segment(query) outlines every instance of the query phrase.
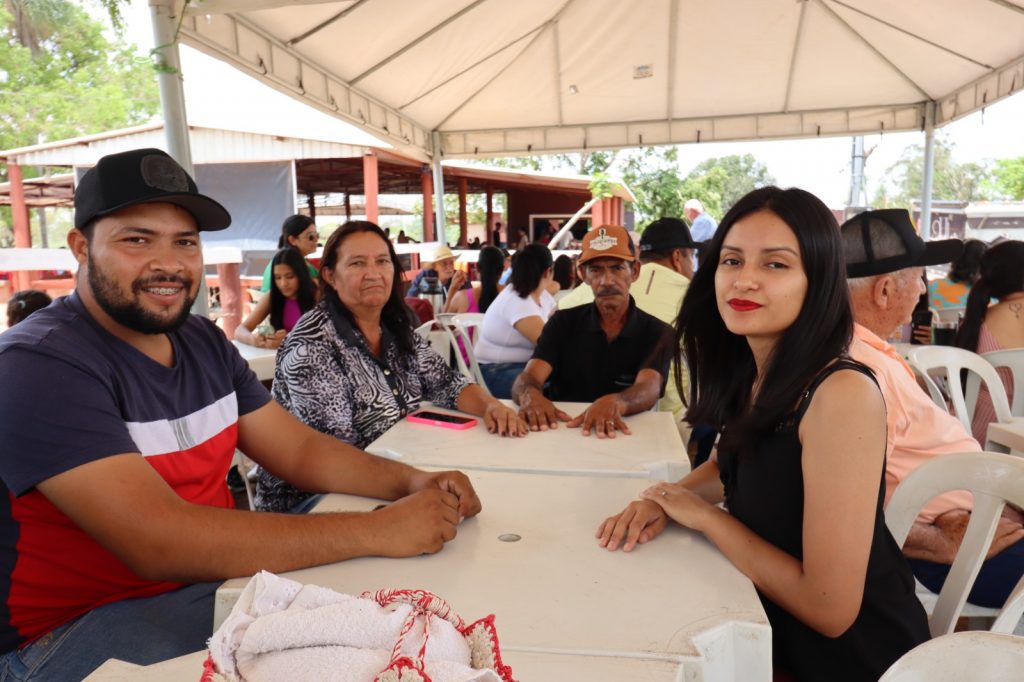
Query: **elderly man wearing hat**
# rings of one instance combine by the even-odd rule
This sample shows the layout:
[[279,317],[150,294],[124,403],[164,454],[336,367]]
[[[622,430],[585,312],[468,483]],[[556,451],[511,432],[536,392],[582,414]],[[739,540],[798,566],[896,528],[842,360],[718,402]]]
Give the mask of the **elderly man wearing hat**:
[[[648,225],[641,234],[639,244],[640,275],[629,290],[639,309],[656,317],[667,324],[673,324],[693,275],[693,252],[701,246],[693,240],[689,229],[681,219],[663,217]],[[683,407],[680,397],[670,373],[664,396],[659,402],[659,410],[672,412],[678,421],[682,417]],[[559,310],[592,303],[594,298],[593,292],[589,286],[578,286],[558,302]],[[687,384],[687,378],[684,367],[683,383],[685,391]],[[680,428],[687,430],[680,421]]]
[[429,262],[430,267],[422,270],[418,273],[411,284],[409,292],[409,296],[417,296],[422,293],[428,293],[429,284],[427,278],[435,278],[441,288],[444,303],[446,304],[458,290],[472,287],[465,272],[455,269],[456,256],[446,244],[440,244],[433,252]]
[[[301,423],[273,401],[229,340],[206,318],[189,314],[204,272],[199,231],[226,229],[231,217],[219,203],[199,193],[191,177],[163,151],[140,149],[104,157],[82,177],[75,194],[75,224],[67,243],[79,265],[76,290],[0,336],[0,495],[6,502],[0,510],[0,679],[83,679],[110,657],[146,665],[205,648],[210,632],[215,591],[220,581],[264,569],[279,572],[366,555],[410,556],[437,551],[454,536],[459,519],[479,512],[480,503],[468,479],[458,472],[429,473],[370,455]],[[348,492],[396,501],[372,514],[289,515],[236,511],[225,480],[236,446],[264,467],[305,490]]]
[[[515,382],[512,393],[523,417],[533,430],[555,428],[559,421],[567,421],[569,427],[582,427],[584,436],[594,431],[599,438],[615,436],[616,431],[630,432],[621,417],[651,408],[661,395],[668,377],[672,330],[668,325],[638,308],[630,293],[630,287],[640,276],[635,247],[627,230],[620,226],[607,225],[592,230],[584,236],[579,268],[581,280],[594,293],[594,301],[587,305],[559,311],[546,323],[533,356]],[[583,412],[573,417],[555,408],[551,400],[593,403]]]
[[[958,240],[925,242],[917,235],[908,212],[900,208],[865,212],[843,223],[841,229],[855,323],[854,338],[849,349],[852,357],[871,368],[881,388],[887,412],[886,501],[912,470],[935,456],[981,449],[958,419],[936,405],[918,385],[910,367],[886,341],[900,325],[907,323],[923,289],[923,266],[945,264],[957,258],[964,245]],[[965,532],[973,502],[969,493],[957,490],[937,497],[923,508],[903,548],[918,579],[931,590],[939,592]],[[1020,512],[1008,507],[999,523],[991,548],[967,600],[980,606],[1001,607],[1024,571],[1024,529]]]

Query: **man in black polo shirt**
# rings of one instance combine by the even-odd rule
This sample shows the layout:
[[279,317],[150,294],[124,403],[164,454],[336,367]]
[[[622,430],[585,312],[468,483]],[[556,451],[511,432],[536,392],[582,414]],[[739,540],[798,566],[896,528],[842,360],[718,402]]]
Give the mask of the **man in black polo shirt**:
[[[546,323],[533,356],[513,385],[512,396],[532,431],[556,428],[559,420],[568,422],[569,427],[582,427],[584,436],[594,430],[599,438],[614,437],[617,431],[631,433],[621,417],[651,408],[661,395],[668,375],[672,333],[671,327],[637,308],[628,290],[640,273],[632,240],[624,227],[608,225],[592,230],[585,235],[579,265],[581,280],[593,290],[594,303],[559,311]],[[592,403],[583,413],[573,417],[554,407],[552,400]]]

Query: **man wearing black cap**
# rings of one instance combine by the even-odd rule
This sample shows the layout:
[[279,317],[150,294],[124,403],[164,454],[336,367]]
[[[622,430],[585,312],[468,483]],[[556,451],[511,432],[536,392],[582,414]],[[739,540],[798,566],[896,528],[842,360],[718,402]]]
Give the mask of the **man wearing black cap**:
[[[220,580],[264,570],[283,571],[365,555],[403,556],[437,551],[454,536],[459,518],[479,512],[480,504],[467,478],[457,472],[431,474],[372,456],[301,424],[273,401],[224,335],[206,319],[188,314],[204,273],[199,231],[225,229],[231,218],[221,205],[200,193],[187,173],[161,150],[145,149],[106,156],[84,175],[75,193],[75,226],[67,241],[79,265],[76,291],[0,336],[0,500],[0,665],[0,679],[82,679],[110,656],[144,665],[202,649],[211,631],[214,592]],[[224,479],[237,446],[254,460],[303,489],[354,493],[398,501],[381,510],[367,514],[284,515],[235,511]]]
[[[956,417],[939,408],[917,384],[912,371],[897,351],[884,341],[909,320],[922,289],[923,266],[948,263],[958,256],[963,247],[959,239],[924,243],[915,231],[907,210],[878,210],[860,214],[841,226],[852,305],[856,324],[849,354],[872,369],[883,393],[887,414],[886,501],[913,469],[936,456],[981,449]],[[939,592],[964,534],[972,505],[971,495],[963,491],[952,491],[936,498],[923,508],[903,547],[916,576],[928,589]],[[998,527],[990,551],[968,599],[975,605],[1001,607],[1024,570],[1024,545],[1020,513],[1008,508]]]

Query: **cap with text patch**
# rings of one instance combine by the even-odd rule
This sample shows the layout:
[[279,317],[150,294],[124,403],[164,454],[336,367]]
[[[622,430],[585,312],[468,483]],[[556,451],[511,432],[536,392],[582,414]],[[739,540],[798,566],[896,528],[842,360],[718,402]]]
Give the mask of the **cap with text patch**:
[[635,249],[630,234],[624,227],[616,225],[603,225],[587,232],[582,241],[582,253],[578,262],[581,265],[592,259],[606,257],[630,261],[636,261]]
[[75,227],[81,229],[95,219],[135,205],[146,203],[169,203],[181,207],[193,216],[199,230],[215,231],[227,228],[231,222],[231,216],[220,203],[200,193],[195,182],[181,166],[164,151],[148,147],[104,156],[82,176],[75,191]]

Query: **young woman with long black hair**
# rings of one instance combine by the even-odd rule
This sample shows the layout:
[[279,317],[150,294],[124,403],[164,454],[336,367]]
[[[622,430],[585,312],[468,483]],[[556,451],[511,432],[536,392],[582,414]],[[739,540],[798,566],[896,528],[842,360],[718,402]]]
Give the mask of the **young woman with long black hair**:
[[[316,305],[318,298],[317,288],[310,276],[304,256],[296,248],[289,247],[279,250],[273,257],[270,264],[272,271],[272,286],[269,292],[263,295],[243,322],[235,331],[235,340],[258,347],[277,348],[302,316]],[[257,329],[269,317],[272,332],[265,334],[257,333]]]
[[805,190],[768,187],[747,194],[725,216],[683,301],[677,323],[676,341],[683,346],[692,381],[687,421],[712,425],[722,433],[717,455],[677,483],[658,483],[598,528],[599,544],[613,551],[623,542],[626,551],[661,534],[669,519],[705,534],[755,584],[771,623],[776,666],[806,680],[876,680],[894,660],[929,636],[924,612],[915,595],[909,567],[885,525],[883,511],[886,424],[883,398],[868,368],[845,357],[853,329],[838,228],[830,210]]

